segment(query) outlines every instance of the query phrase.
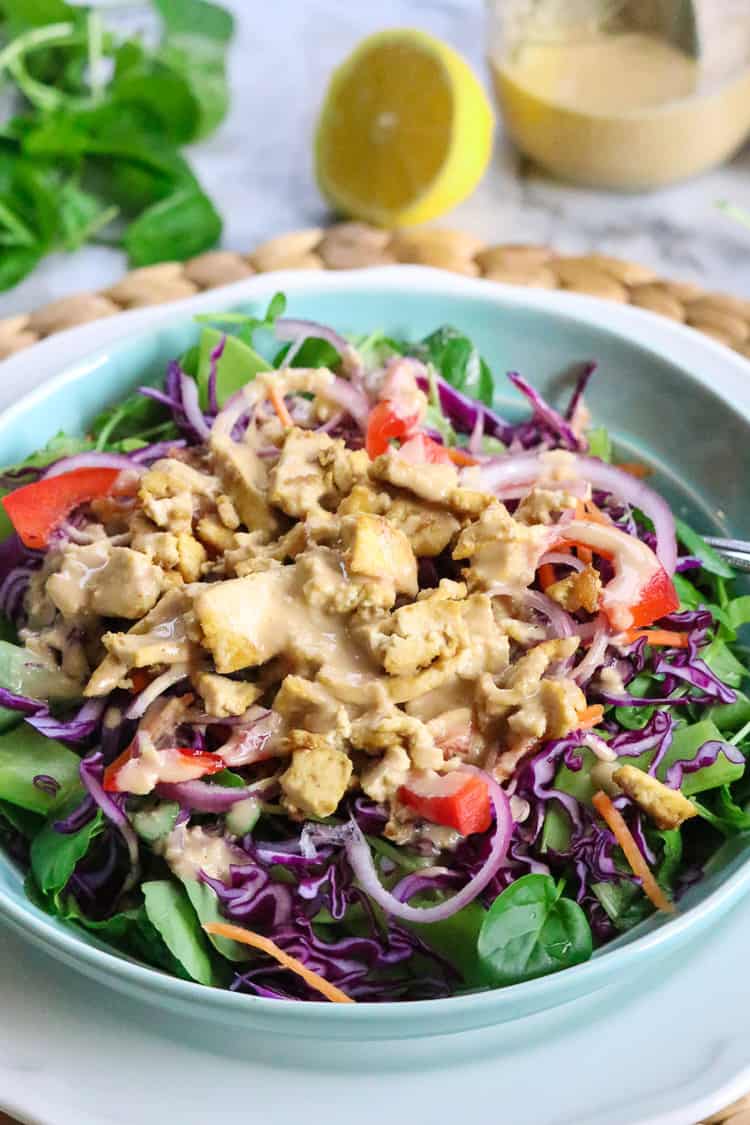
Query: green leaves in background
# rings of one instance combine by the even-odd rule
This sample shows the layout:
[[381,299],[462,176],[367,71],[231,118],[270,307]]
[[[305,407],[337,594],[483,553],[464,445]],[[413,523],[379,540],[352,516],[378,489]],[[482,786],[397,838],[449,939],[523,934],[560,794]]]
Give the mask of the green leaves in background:
[[[16,284],[50,251],[60,249],[73,250],[100,234],[117,216],[129,223],[118,235],[134,266],[190,257],[216,244],[221,232],[221,219],[178,149],[208,135],[223,121],[229,102],[225,59],[233,28],[232,16],[220,6],[200,0],[153,0],[153,15],[162,32],[155,46],[148,46],[139,38],[118,39],[112,29],[102,26],[103,10],[51,0],[0,0],[0,74],[14,81],[19,111],[0,131],[0,289]],[[104,81],[101,74],[109,61],[112,72]]]

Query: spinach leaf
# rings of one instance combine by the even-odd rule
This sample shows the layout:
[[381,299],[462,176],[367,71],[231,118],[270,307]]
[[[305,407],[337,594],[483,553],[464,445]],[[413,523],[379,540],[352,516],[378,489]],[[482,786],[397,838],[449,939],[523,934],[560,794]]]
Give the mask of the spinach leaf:
[[486,911],[479,902],[474,901],[452,916],[439,922],[428,924],[406,923],[407,927],[417,933],[425,943],[451,963],[461,975],[467,986],[478,986],[484,983],[483,972],[478,953],[478,942],[481,929],[487,915]]
[[[196,880],[184,879],[183,885],[201,926],[211,922],[227,922],[219,908],[219,900],[213,889],[206,884]],[[208,940],[220,954],[228,960],[235,962],[243,962],[253,959],[253,951],[247,946],[223,937],[208,934]]]
[[212,985],[216,980],[207,942],[186,892],[179,884],[171,880],[158,880],[142,883],[142,889],[147,917],[160,935],[167,947],[189,978],[205,985]]
[[[339,352],[327,341],[310,336],[301,346],[292,359],[291,367],[310,368],[324,367],[335,368],[339,363],[341,358]],[[281,367],[285,357],[292,345],[286,343],[273,359],[273,367]]]
[[732,687],[739,687],[748,674],[747,670],[723,640],[717,637],[701,653],[703,659],[722,682]]
[[730,602],[726,608],[727,616],[732,627],[736,632],[743,625],[750,623],[750,595],[745,595],[734,599]]
[[53,814],[32,842],[30,852],[32,872],[41,891],[46,894],[54,894],[66,886],[78,862],[86,855],[93,840],[103,829],[103,818],[100,809],[90,821],[75,833],[65,834],[56,831],[54,825],[57,820],[74,811],[81,799],[79,794],[66,803],[59,811]]
[[478,945],[479,962],[488,982],[500,987],[532,979],[581,963],[589,959],[592,952],[592,935],[584,912],[576,902],[562,896],[562,885],[556,885],[552,876],[531,874],[517,880],[503,891],[490,908],[480,930]]
[[143,443],[165,440],[178,437],[178,432],[166,407],[160,403],[142,394],[135,392],[111,407],[106,408],[94,420],[91,426],[91,432],[95,440],[95,448],[101,450],[111,449],[126,439],[137,439]]
[[653,908],[639,886],[630,881],[622,880],[592,884],[592,890],[616,929],[625,932],[641,922],[653,912]]
[[134,266],[145,266],[169,259],[183,260],[198,254],[216,244],[221,233],[222,224],[220,216],[208,197],[196,182],[177,186],[172,194],[150,206],[128,226],[123,241],[131,262]]
[[700,559],[704,570],[712,574],[729,579],[734,578],[734,573],[729,565],[718,555],[716,551],[705,542],[703,538],[688,525],[676,517],[675,522],[678,539],[686,548],[690,554]]
[[479,355],[470,339],[451,326],[443,326],[426,337],[415,349],[415,353],[426,362],[431,363],[447,382],[464,393],[483,402],[487,405],[492,405],[494,393],[494,385],[490,370],[486,363]]
[[0,821],[3,820],[30,841],[39,831],[44,823],[43,818],[39,815],[0,799]]
[[[80,758],[75,753],[57,741],[47,738],[24,723],[9,732],[0,736],[0,798],[33,812],[45,814],[61,805],[78,786]],[[59,788],[55,796],[33,784],[37,775],[51,776],[58,782]]]

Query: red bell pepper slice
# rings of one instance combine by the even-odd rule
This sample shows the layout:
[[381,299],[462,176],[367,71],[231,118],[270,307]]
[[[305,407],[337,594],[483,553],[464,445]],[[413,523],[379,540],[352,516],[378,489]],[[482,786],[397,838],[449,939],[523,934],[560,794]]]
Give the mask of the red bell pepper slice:
[[368,454],[372,460],[386,452],[392,439],[404,439],[420,421],[420,409],[410,404],[402,403],[395,399],[384,399],[376,404],[369,416],[365,443]]
[[678,610],[679,606],[679,599],[673,582],[662,568],[658,569],[643,589],[638,602],[630,607],[632,618],[632,627],[639,628],[650,625],[655,621]]
[[488,787],[484,780],[478,775],[456,771],[445,775],[426,779],[414,778],[399,789],[399,799],[421,817],[433,823],[453,828],[462,835],[485,832],[491,825],[491,802]]
[[82,468],[27,485],[15,490],[2,498],[2,504],[15,529],[25,546],[32,549],[42,549],[47,547],[51,533],[75,508],[98,497],[109,495],[121,470],[109,468]]
[[[196,776],[207,776],[219,772],[225,768],[225,762],[216,754],[187,747],[171,747],[157,752],[173,760],[182,760],[193,768],[200,768],[202,772]],[[103,789],[108,792],[121,792],[119,784],[119,776],[122,768],[136,756],[136,739],[105,769],[103,780]]]

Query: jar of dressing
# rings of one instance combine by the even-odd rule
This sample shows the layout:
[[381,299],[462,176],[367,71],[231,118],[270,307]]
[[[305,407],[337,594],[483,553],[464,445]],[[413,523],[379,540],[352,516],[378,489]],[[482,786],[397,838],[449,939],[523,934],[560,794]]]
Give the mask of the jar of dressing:
[[568,181],[600,187],[640,191],[695,175],[728,158],[750,134],[750,0],[489,0],[490,62],[496,92],[507,129],[520,149],[548,170]]

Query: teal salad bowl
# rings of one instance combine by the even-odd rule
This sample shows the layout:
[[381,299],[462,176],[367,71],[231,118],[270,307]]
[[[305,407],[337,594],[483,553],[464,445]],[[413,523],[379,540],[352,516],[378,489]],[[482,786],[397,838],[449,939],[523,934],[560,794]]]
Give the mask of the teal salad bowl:
[[[276,289],[288,294],[288,316],[321,321],[344,333],[365,334],[379,328],[396,337],[421,338],[441,324],[451,323],[472,339],[497,376],[497,408],[510,418],[519,417],[523,406],[502,374],[517,369],[554,405],[565,399],[581,361],[595,360],[599,368],[585,398],[595,423],[609,429],[621,461],[643,460],[653,468],[653,486],[665,495],[676,513],[701,531],[746,537],[750,523],[750,383],[747,362],[697,333],[643,312],[568,295],[524,292],[408,267],[327,276],[282,274],[246,281],[163,310],[139,312],[59,336],[6,363],[0,401],[13,403],[0,418],[0,464],[14,464],[61,430],[79,434],[101,409],[162,374],[167,363],[197,341],[196,312],[234,309],[261,315]],[[590,961],[540,979],[448,999],[372,1004],[287,1003],[192,984],[118,955],[91,936],[51,918],[26,899],[21,872],[6,855],[0,855],[0,919],[63,963],[127,994],[192,1017],[270,1034],[355,1041],[436,1036],[499,1024],[585,996],[635,974],[656,974],[690,945],[708,940],[719,918],[750,886],[750,846],[741,835],[725,845],[709,864],[703,879],[684,893],[676,916],[655,915],[596,952]]]

